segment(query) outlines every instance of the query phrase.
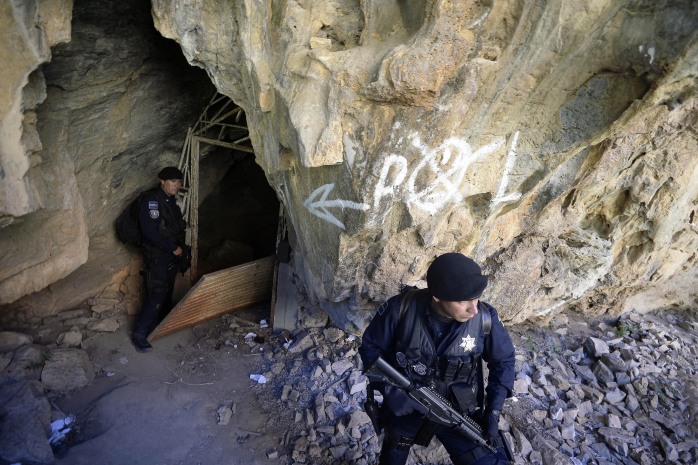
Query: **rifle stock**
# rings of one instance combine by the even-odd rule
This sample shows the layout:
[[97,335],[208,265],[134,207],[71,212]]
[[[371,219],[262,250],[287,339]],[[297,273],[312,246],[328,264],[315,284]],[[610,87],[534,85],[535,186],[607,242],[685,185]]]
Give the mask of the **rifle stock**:
[[458,412],[443,398],[427,387],[416,388],[412,382],[380,356],[366,369],[366,374],[370,381],[385,382],[405,390],[409,396],[427,409],[425,416],[436,423],[452,428],[476,444],[486,448],[492,452],[496,452],[496,448],[486,442],[483,436],[480,426],[474,421]]

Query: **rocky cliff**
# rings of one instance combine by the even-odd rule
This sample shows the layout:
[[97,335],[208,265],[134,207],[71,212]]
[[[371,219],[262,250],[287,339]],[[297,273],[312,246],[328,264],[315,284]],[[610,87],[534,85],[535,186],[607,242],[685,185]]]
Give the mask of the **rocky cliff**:
[[89,1],[45,1],[3,2],[4,39],[0,51],[6,57],[1,87],[4,97],[0,106],[2,178],[0,182],[0,304],[15,302],[13,309],[25,310],[40,316],[75,306],[93,296],[113,297],[121,287],[131,294],[139,293],[138,256],[117,242],[113,229],[114,218],[137,192],[157,182],[155,174],[163,164],[177,164],[186,127],[197,118],[203,104],[209,100],[214,88],[203,71],[188,65],[175,43],[161,37],[153,27],[149,5],[139,1],[111,2]]
[[246,108],[259,161],[289,212],[298,238],[306,280],[321,302],[349,320],[368,300],[379,300],[397,290],[398,284],[421,280],[433,256],[457,249],[484,263],[493,280],[486,297],[499,305],[505,319],[519,321],[573,306],[583,313],[695,305],[698,172],[696,153],[696,94],[698,5],[693,2],[438,1],[175,2],[154,0],[155,25],[164,36],[177,40],[189,62],[206,69],[220,90]]
[[[406,284],[420,283],[432,258],[445,251],[462,251],[482,263],[492,279],[485,298],[497,305],[504,320],[516,322],[532,317],[548,317],[563,309],[593,314],[697,305],[698,185],[696,75],[698,71],[698,4],[690,0],[656,1],[634,0],[574,2],[533,0],[491,1],[332,1],[246,2],[179,0],[152,0],[152,18],[159,33],[178,42],[189,64],[204,69],[218,90],[244,108],[258,161],[287,211],[294,236],[294,265],[314,300],[342,326],[361,329],[373,305]],[[3,173],[3,244],[14,226],[17,246],[31,240],[31,220],[66,222],[81,234],[66,232],[76,245],[56,239],[55,254],[73,254],[59,272],[49,272],[51,252],[39,252],[33,285],[23,285],[21,265],[8,268],[4,263],[29,263],[25,255],[3,255],[3,286],[12,283],[13,297],[40,289],[85,263],[85,238],[109,248],[115,239],[92,225],[91,207],[118,197],[113,188],[93,199],[99,172],[121,181],[132,165],[113,166],[115,156],[145,145],[132,141],[143,106],[119,100],[136,124],[120,124],[119,114],[107,113],[95,137],[118,141],[121,150],[84,154],[57,131],[47,131],[40,142],[55,145],[53,163],[39,164],[29,137],[35,114],[20,96],[35,68],[47,56],[51,38],[41,38],[44,56],[29,60],[21,48],[9,52],[24,65],[9,87],[4,83],[0,114],[4,135],[1,149]],[[61,40],[68,40],[67,0],[62,9],[47,1],[25,2],[25,12],[41,11],[34,25],[63,17]],[[69,179],[51,202],[30,201],[34,180]],[[84,60],[92,44],[73,32],[67,48],[74,60]],[[15,5],[9,23],[31,39],[31,31],[50,31],[21,21]],[[84,105],[83,84],[74,76],[75,93],[57,92],[74,105]],[[102,48],[110,51],[135,38],[120,34]],[[92,60],[87,69],[104,72],[105,60]],[[65,81],[71,70],[65,68],[55,80]],[[156,166],[151,158],[135,168]],[[45,106],[55,108],[50,91]],[[12,157],[22,151],[21,164]],[[8,32],[4,43],[14,44]]]

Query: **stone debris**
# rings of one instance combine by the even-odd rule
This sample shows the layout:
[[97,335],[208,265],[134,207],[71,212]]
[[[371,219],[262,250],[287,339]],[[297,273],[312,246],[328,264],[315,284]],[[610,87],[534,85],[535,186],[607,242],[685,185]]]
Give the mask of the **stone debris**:
[[12,331],[0,331],[0,352],[8,352],[13,351],[21,347],[32,343],[33,339],[30,335]]
[[8,463],[22,462],[37,463],[49,463],[53,461],[54,455],[48,440],[47,431],[51,432],[51,406],[45,395],[44,388],[40,382],[33,380],[17,380],[3,377],[0,383],[0,440],[0,458]]
[[82,332],[76,327],[72,327],[69,331],[59,334],[56,341],[57,345],[62,348],[77,348],[81,346],[82,340]]
[[41,381],[47,390],[61,392],[74,390],[88,385],[95,379],[95,371],[86,352],[79,349],[56,349],[49,352],[46,360],[41,371]]
[[[52,408],[48,400],[49,395],[60,395],[88,385],[93,381],[99,368],[94,366],[84,348],[89,339],[99,332],[112,332],[119,328],[128,315],[113,315],[114,308],[106,310],[99,306],[100,312],[93,313],[83,308],[63,312],[57,315],[24,322],[24,327],[31,327],[33,331],[0,331],[0,419],[0,462],[43,463],[52,463],[58,450],[62,445],[62,438],[55,429],[55,424],[72,422],[72,417]],[[106,305],[103,299],[91,305]],[[3,327],[14,326],[8,322],[2,322]]]
[[[582,333],[575,328],[559,331],[524,325],[510,329],[517,348],[517,376],[513,398],[508,400],[504,410],[502,425],[514,450],[517,464],[559,465],[564,464],[602,465],[619,463],[627,465],[657,463],[695,464],[698,460],[698,444],[692,410],[688,407],[698,401],[687,398],[686,390],[697,373],[695,324],[680,320],[691,315],[669,314],[654,318],[644,315],[629,314],[610,324],[603,323],[582,325]],[[270,412],[288,412],[290,435],[284,441],[289,446],[290,464],[369,464],[377,462],[382,436],[377,436],[362,407],[367,384],[357,352],[360,341],[336,328],[306,329],[295,336],[288,350],[281,344],[272,343],[265,353],[262,371],[269,381],[266,386],[253,387]],[[407,463],[449,464],[449,460],[443,448],[435,440],[428,448],[414,447]]]
[[[698,462],[698,444],[695,418],[698,411],[695,381],[698,355],[695,318],[688,313],[667,313],[660,315],[627,314],[613,323],[597,322],[576,323],[570,318],[556,318],[565,328],[544,328],[529,324],[509,328],[517,349],[514,397],[507,400],[500,425],[511,444],[518,464],[646,465],[658,463],[694,464]],[[261,408],[268,412],[270,428],[286,431],[276,450],[266,451],[270,463],[362,465],[377,463],[382,437],[377,435],[362,406],[366,398],[367,383],[358,354],[360,339],[335,327],[306,327],[295,335],[285,331],[276,335],[271,329],[224,314],[220,340],[207,341],[212,347],[224,345],[262,356],[250,375],[250,388],[257,394]],[[22,386],[31,386],[32,396],[16,400],[33,404],[21,409],[38,412],[21,430],[27,451],[0,442],[1,460],[39,460],[50,453],[45,431],[50,431],[51,410],[45,398],[46,392],[76,389],[89,383],[98,367],[92,367],[82,347],[94,333],[94,322],[115,317],[78,310],[51,319],[31,336],[17,331],[0,331],[0,366],[3,376],[10,384],[3,386],[6,397]],[[444,449],[435,441],[428,447],[413,447],[408,464],[450,464]],[[229,425],[235,413],[235,402],[226,400],[216,411],[215,423]],[[237,437],[240,444],[246,440],[244,435]]]
[[236,404],[232,401],[220,406],[217,411],[218,419],[218,425],[227,425],[230,421],[236,410]]

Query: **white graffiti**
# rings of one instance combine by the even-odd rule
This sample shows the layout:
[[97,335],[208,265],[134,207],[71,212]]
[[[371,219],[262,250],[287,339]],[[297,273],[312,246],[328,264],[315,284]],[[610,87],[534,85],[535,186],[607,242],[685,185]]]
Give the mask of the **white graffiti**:
[[509,173],[514,169],[516,154],[516,147],[519,135],[519,130],[514,135],[510,148],[508,152],[504,172],[497,193],[492,201],[490,208],[491,212],[500,203],[512,202],[517,200],[523,195],[519,192],[514,192],[508,195],[505,195],[509,180]]
[[[374,191],[374,208],[378,208],[381,199],[386,196],[395,196],[396,192],[396,188],[400,186],[407,174],[407,160],[402,156],[391,154],[385,158],[379,178]],[[389,183],[387,183],[388,176],[394,167],[394,172]]]
[[[394,153],[387,155],[383,161],[374,190],[373,206],[342,199],[327,199],[335,185],[327,183],[313,191],[303,204],[314,215],[345,230],[345,225],[327,209],[332,208],[349,208],[363,211],[373,208],[369,224],[375,226],[384,221],[392,207],[392,202],[385,202],[386,198],[399,199],[430,214],[435,214],[447,204],[452,201],[457,203],[463,201],[462,186],[465,178],[474,163],[478,162],[499,149],[505,144],[505,139],[500,137],[474,151],[464,139],[454,137],[447,139],[436,148],[432,148],[423,143],[418,135],[413,133],[411,145],[416,154],[409,159],[420,159],[414,168],[410,168],[408,158]],[[518,130],[514,135],[508,152],[503,174],[496,194],[489,209],[494,209],[498,204],[518,200],[522,193],[514,192],[506,195],[510,174],[514,168],[516,160],[516,151],[519,135]]]
[[326,184],[321,186],[311,193],[309,197],[305,200],[304,205],[311,213],[345,230],[345,225],[327,210],[329,208],[347,208],[365,211],[371,207],[369,205],[341,199],[328,200],[328,196],[334,188],[335,184]]
[[[408,178],[408,162],[405,157],[395,154],[388,155],[384,161],[374,193],[374,209],[377,209],[385,197],[396,197],[406,178],[404,198],[407,203],[412,204],[429,213],[434,214],[450,201],[462,202],[461,185],[468,170],[473,163],[494,152],[504,144],[504,139],[500,138],[474,151],[465,140],[458,138],[449,138],[433,150],[421,142],[420,137],[415,137],[412,144],[421,154],[420,160]],[[430,179],[426,183],[423,179]]]

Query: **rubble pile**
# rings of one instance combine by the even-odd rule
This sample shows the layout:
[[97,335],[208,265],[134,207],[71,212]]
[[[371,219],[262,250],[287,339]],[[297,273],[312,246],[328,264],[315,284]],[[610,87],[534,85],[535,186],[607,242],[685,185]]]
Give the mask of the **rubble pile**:
[[[547,324],[526,324],[508,328],[516,346],[517,374],[513,398],[507,400],[500,426],[506,432],[519,464],[555,465],[656,464],[698,464],[698,386],[696,382],[698,351],[696,344],[698,325],[695,314],[668,311],[655,314],[628,314],[614,321],[585,321],[559,316]],[[361,338],[326,324],[325,318],[305,319],[306,327],[297,333],[275,332],[264,323],[247,321],[230,314],[215,320],[198,344],[213,351],[221,347],[234,348],[232,356],[255,354],[259,360],[248,378],[262,410],[269,413],[265,433],[280,438],[277,448],[266,453],[270,463],[299,464],[342,464],[365,465],[376,463],[381,442],[363,408],[367,385],[358,353]],[[100,367],[92,366],[85,349],[93,335],[123,325],[128,315],[91,312],[87,309],[49,318],[31,332],[0,331],[0,415],[4,415],[0,447],[5,461],[20,457],[42,463],[50,461],[56,445],[46,441],[51,422],[60,421],[46,397],[90,384]],[[435,440],[430,447],[413,447],[408,464],[450,464],[442,447]],[[220,405],[215,420],[219,424],[235,423],[235,403]],[[104,319],[114,324],[98,325]]]
[[517,380],[515,384],[515,395],[518,400],[526,400],[523,405],[511,408],[516,418],[510,421],[519,452],[532,463],[615,464],[639,464],[676,463],[693,464],[698,461],[696,375],[698,354],[695,316],[685,314],[643,315],[632,313],[623,316],[612,325],[601,322],[593,326],[581,324],[587,328],[586,334],[571,334],[569,321],[562,321],[563,327],[552,333],[558,337],[538,335],[538,341],[531,336],[537,331],[515,332],[520,338],[517,354]]
[[[514,397],[507,401],[501,427],[505,430],[520,464],[558,465],[563,464],[693,464],[698,462],[698,426],[695,419],[698,412],[696,377],[698,354],[695,334],[698,326],[693,315],[667,313],[660,316],[629,314],[610,324],[603,322],[571,322],[565,318],[557,318],[558,329],[523,326],[509,329],[517,347],[517,375]],[[268,382],[255,388],[263,405],[279,417],[288,416],[289,432],[280,446],[287,449],[292,464],[370,464],[376,461],[381,441],[362,408],[367,380],[361,373],[361,363],[357,353],[359,339],[336,328],[308,329],[295,336],[292,343],[266,345],[262,372]],[[429,448],[414,447],[408,464],[430,464],[451,463],[435,440]]]

